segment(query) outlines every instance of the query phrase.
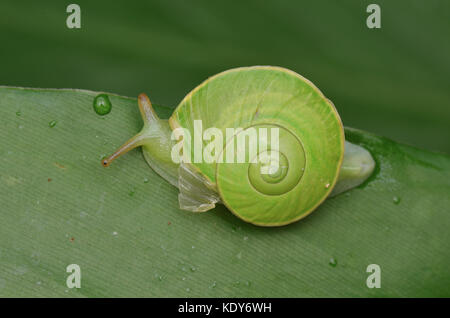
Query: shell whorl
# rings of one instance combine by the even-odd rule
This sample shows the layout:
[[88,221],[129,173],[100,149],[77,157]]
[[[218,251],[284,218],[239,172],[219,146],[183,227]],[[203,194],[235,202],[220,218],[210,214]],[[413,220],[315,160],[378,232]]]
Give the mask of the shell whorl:
[[[255,66],[230,70],[214,76],[203,83],[186,96],[177,108],[169,121],[172,129],[180,127],[186,128],[193,133],[194,120],[202,120],[204,128],[215,127],[221,130],[225,137],[227,128],[243,128],[236,135],[244,134],[249,128],[279,128],[279,146],[274,148],[269,137],[266,149],[257,152],[259,158],[275,158],[277,169],[271,169],[272,165],[271,160],[253,160],[249,158],[244,162],[219,161],[212,163],[192,163],[196,170],[200,172],[216,187],[222,202],[237,216],[248,222],[265,226],[284,225],[302,218],[315,209],[330,193],[337,179],[344,154],[344,137],[343,128],[340,118],[331,102],[310,82],[294,72],[278,67]],[[223,154],[236,147],[235,138],[225,140]],[[269,173],[261,173],[263,168],[269,169]]]

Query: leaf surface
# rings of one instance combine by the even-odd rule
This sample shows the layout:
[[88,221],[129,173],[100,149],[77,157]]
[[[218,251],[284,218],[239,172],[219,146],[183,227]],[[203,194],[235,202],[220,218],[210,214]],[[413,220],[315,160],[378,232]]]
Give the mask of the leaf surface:
[[[101,167],[100,160],[141,129],[142,125],[136,99],[109,94],[113,106],[111,113],[103,117],[94,112],[92,102],[98,92],[76,90],[28,89],[0,87],[0,257],[0,296],[99,297],[129,296],[170,297],[371,297],[429,297],[450,296],[450,197],[450,160],[448,156],[425,151],[354,129],[346,129],[346,136],[349,141],[365,146],[377,161],[376,171],[369,181],[356,189],[328,200],[307,218],[289,226],[277,228],[261,228],[242,222],[221,206],[207,213],[196,214],[178,209],[177,190],[151,170],[143,159],[141,150],[134,150],[107,168]],[[369,289],[366,285],[368,264],[378,264],[381,268],[381,289]],[[78,264],[81,269],[81,289],[69,289],[66,285],[68,264]],[[159,116],[168,118],[172,108],[155,106]],[[56,120],[54,127],[48,124]]]

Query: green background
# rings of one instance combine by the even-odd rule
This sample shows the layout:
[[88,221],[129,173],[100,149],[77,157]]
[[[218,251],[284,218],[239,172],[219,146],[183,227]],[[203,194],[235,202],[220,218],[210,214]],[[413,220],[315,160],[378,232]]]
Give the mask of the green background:
[[312,81],[334,102],[346,126],[359,128],[427,149],[450,153],[450,94],[448,77],[450,69],[450,43],[448,39],[450,2],[443,0],[376,1],[381,7],[382,28],[377,30],[366,28],[366,7],[371,1],[348,0],[342,1],[259,1],[171,0],[149,1],[74,1],[81,6],[82,26],[79,30],[66,28],[66,7],[73,1],[17,1],[1,0],[0,5],[0,85],[9,85],[31,87],[82,88],[134,96],[145,91],[156,104],[175,106],[192,89],[209,76],[232,67],[255,65],[278,65],[294,70]]
[[[335,104],[345,124],[427,149],[449,153],[450,94],[448,89],[450,1],[376,1],[382,8],[382,30],[369,30],[365,25],[367,1],[113,1],[76,1],[82,8],[82,29],[69,31],[65,26],[67,1],[0,1],[0,85],[88,89],[93,91],[14,89],[0,86],[0,296],[103,297],[111,296],[198,297],[448,297],[450,293],[450,211],[450,156],[427,152],[360,131],[346,129],[346,138],[369,149],[377,163],[375,172],[366,185],[325,201],[312,215],[302,221],[282,228],[262,228],[240,221],[221,205],[209,213],[195,214],[178,210],[177,190],[149,169],[139,150],[132,151],[105,170],[99,160],[137,132],[142,124],[134,96],[144,91],[149,94],[159,115],[166,119],[183,96],[210,75],[237,66],[264,64],[285,66],[312,80]],[[109,94],[114,108],[105,118],[95,114],[91,103],[99,90],[134,97],[130,98]],[[67,289],[65,267],[74,262],[82,268],[82,289]],[[366,288],[366,265],[374,263],[382,267],[382,289]]]

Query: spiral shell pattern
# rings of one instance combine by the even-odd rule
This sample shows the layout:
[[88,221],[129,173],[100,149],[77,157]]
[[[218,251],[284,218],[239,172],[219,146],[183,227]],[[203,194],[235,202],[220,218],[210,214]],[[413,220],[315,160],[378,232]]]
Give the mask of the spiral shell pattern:
[[[220,129],[226,137],[227,128],[242,128],[233,137],[225,140],[222,152],[213,163],[200,162],[191,164],[214,184],[222,202],[237,216],[248,222],[265,226],[274,226],[287,224],[303,218],[315,209],[329,194],[337,179],[344,152],[344,133],[340,118],[332,103],[310,82],[296,73],[283,68],[266,66],[257,66],[233,69],[211,77],[186,96],[175,111],[169,121],[172,129],[180,127],[187,128],[194,137],[194,120],[202,120],[203,129],[214,127]],[[246,134],[251,128],[259,132],[261,128],[272,129],[276,128],[278,132],[278,142],[275,147],[272,137],[260,139],[258,134],[257,156],[249,154],[244,162],[223,160],[229,152],[236,158],[238,151],[237,141],[240,134]],[[261,140],[265,140],[266,146],[260,147]],[[245,147],[252,148],[249,140]]]

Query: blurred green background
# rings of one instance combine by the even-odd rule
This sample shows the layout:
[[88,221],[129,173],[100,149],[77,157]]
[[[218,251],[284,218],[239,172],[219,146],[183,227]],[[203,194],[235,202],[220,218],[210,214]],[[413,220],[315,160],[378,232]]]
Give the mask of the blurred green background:
[[[1,0],[0,5],[0,85],[34,87],[79,88],[112,92],[130,96],[146,91],[155,103],[174,106],[193,88],[209,76],[232,67],[255,65],[276,65],[289,68],[303,75],[317,85],[336,105],[345,125],[366,130],[426,149],[450,153],[450,94],[448,77],[450,69],[450,0],[412,1],[349,0],[343,1],[222,0],[96,1],[79,0],[67,1],[17,1]],[[382,29],[367,29],[366,24],[366,6],[374,2],[381,6]],[[66,6],[73,2],[81,6],[81,29],[67,29],[66,24]]]

